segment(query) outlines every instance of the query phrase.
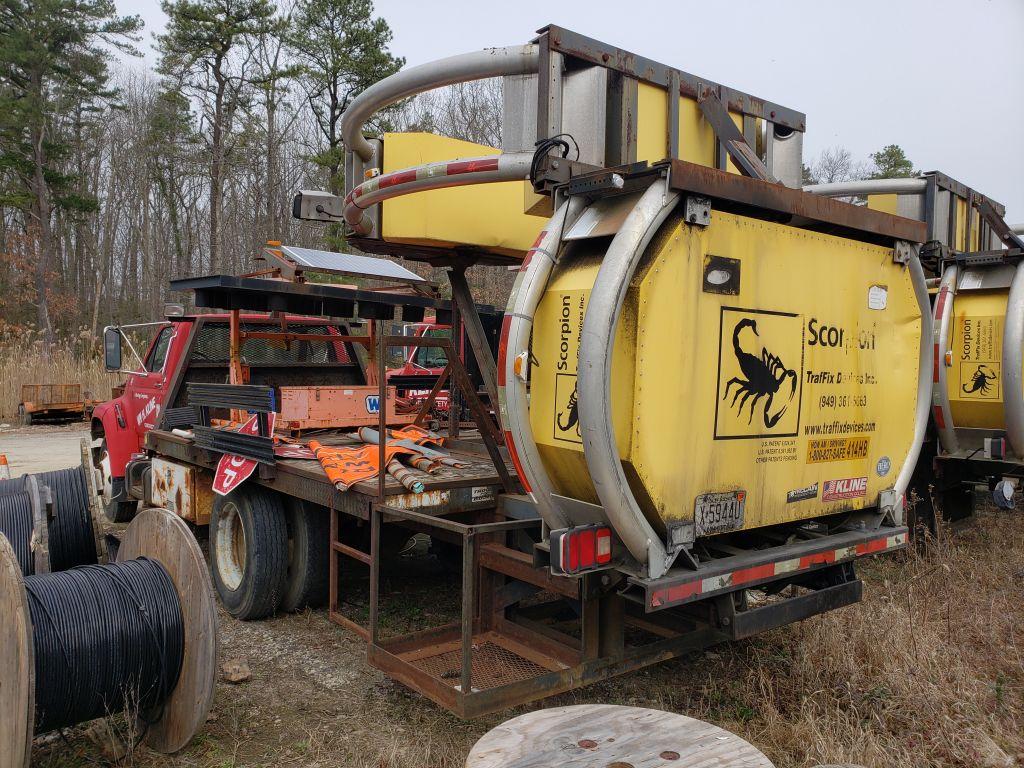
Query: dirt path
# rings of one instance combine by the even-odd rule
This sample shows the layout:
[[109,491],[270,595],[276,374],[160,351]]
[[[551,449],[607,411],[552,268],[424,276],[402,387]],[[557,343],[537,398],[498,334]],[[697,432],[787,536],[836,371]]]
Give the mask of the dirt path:
[[28,472],[35,473],[60,469],[80,463],[80,438],[89,436],[88,428],[84,423],[78,422],[73,424],[60,426],[0,427],[0,454],[6,454],[12,478]]

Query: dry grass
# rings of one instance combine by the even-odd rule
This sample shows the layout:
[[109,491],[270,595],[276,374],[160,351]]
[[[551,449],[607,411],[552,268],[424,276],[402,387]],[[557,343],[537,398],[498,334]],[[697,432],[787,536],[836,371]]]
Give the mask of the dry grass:
[[0,420],[9,421],[16,419],[23,384],[52,384],[79,383],[92,398],[103,400],[109,398],[111,388],[118,383],[118,378],[105,371],[95,343],[87,336],[58,342],[44,356],[44,343],[31,332],[18,333],[8,332],[0,336]]
[[1024,535],[1019,514],[986,511],[961,530],[947,533],[924,553],[879,559],[863,569],[867,594],[863,603],[775,632],[724,653],[724,662],[705,672],[700,691],[680,709],[745,734],[781,767],[850,762],[872,767],[893,766],[1015,766],[1024,758],[1024,610],[1021,603],[1021,586],[1024,581]]
[[[242,624],[221,613],[221,653],[248,658],[255,679],[238,687],[218,682],[213,721],[178,755],[168,759],[143,749],[118,764],[152,768],[195,766],[358,766],[368,768],[460,768],[474,741],[500,722],[536,707],[598,702],[660,708],[704,719],[736,732],[765,752],[778,768],[808,768],[824,763],[848,763],[875,768],[992,768],[1024,764],[1024,661],[1022,657],[1024,538],[1020,514],[988,510],[956,531],[948,531],[924,553],[882,557],[860,566],[866,594],[862,603],[739,643],[659,665],[525,707],[464,723],[366,665],[364,645],[354,636],[327,622],[322,611]],[[98,764],[98,748],[78,730],[69,739],[36,750],[36,761],[51,768]]]

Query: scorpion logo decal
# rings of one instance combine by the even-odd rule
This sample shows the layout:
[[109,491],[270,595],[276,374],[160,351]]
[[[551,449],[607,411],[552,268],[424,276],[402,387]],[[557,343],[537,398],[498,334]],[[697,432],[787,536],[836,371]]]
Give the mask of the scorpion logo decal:
[[967,394],[979,392],[983,395],[988,395],[992,387],[992,383],[999,377],[993,370],[984,364],[979,364],[969,383],[962,385],[962,391]]
[[[795,371],[786,367],[779,357],[772,354],[763,346],[759,357],[744,350],[740,341],[741,332],[746,328],[750,328],[755,336],[759,336],[755,319],[745,318],[736,323],[732,336],[734,353],[744,378],[734,377],[727,382],[723,400],[727,399],[731,388],[734,384],[738,387],[734,392],[730,407],[736,407],[736,413],[741,416],[747,402],[751,397],[748,425],[752,421],[758,402],[766,396],[763,405],[763,421],[766,428],[771,429],[779,422],[796,393],[798,377]],[[788,378],[790,382],[787,402],[773,413],[773,400]]]
[[567,404],[568,413],[566,417],[566,423],[563,423],[563,415],[566,411],[559,411],[556,422],[561,431],[567,432],[576,427],[577,434],[579,434],[578,421],[579,417],[578,412],[578,396],[576,387],[574,387]]

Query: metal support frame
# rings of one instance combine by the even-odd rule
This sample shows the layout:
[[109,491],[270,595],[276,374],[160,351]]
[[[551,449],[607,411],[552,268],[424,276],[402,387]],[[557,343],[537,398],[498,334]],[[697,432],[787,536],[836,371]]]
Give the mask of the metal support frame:
[[[381,405],[378,416],[378,457],[377,494],[369,513],[371,525],[371,552],[367,553],[342,543],[339,538],[339,510],[332,504],[330,509],[329,620],[354,631],[364,638],[372,638],[376,619],[375,603],[377,591],[373,574],[379,574],[379,518],[375,513],[376,509],[385,505],[387,424],[386,404],[387,400],[386,353],[392,347],[424,346],[444,349],[448,363],[418,413],[416,422],[421,424],[446,380],[451,379],[452,383],[450,402],[454,408],[456,393],[461,392],[466,400],[485,447],[506,493],[515,492],[517,483],[509,472],[499,447],[501,435],[478,396],[451,339],[386,335],[382,320],[372,322],[370,335],[363,337],[346,337],[350,341],[365,345],[371,354],[369,368],[373,368]],[[341,557],[348,557],[369,566],[371,570],[371,608],[370,629],[364,627],[341,614],[338,590]],[[429,520],[438,520],[428,515],[420,515]],[[470,315],[480,321],[474,310]],[[448,420],[457,424],[458,417]],[[468,306],[474,307],[470,298]]]
[[[375,667],[462,718],[473,718],[597,682],[730,640],[744,638],[858,601],[863,591],[850,563],[825,564],[810,573],[779,579],[803,586],[801,594],[750,609],[742,586],[690,606],[645,613],[643,604],[623,592],[617,575],[597,572],[574,578],[552,575],[548,569],[535,566],[530,555],[508,546],[503,539],[509,532],[535,530],[540,521],[477,519],[464,523],[375,503],[371,512],[373,552],[379,548],[379,532],[385,523],[406,523],[433,535],[455,536],[462,543],[461,612],[460,620],[398,636],[385,637],[381,627],[381,573],[378,558],[372,557],[368,661]],[[545,592],[551,598],[523,606],[521,600]],[[579,634],[565,632],[560,622],[578,623]]]
[[498,401],[495,361],[490,349],[479,315],[476,311],[470,288],[466,278],[464,266],[448,270],[448,277],[452,290],[452,296],[463,322],[469,344],[480,371],[485,391],[492,405],[496,405]]
[[712,127],[718,139],[718,170],[726,170],[725,153],[729,156],[744,175],[766,181],[777,183],[758,156],[755,150],[747,141],[743,134],[733,121],[727,110],[713,89],[706,87],[699,89],[698,104],[704,117]]

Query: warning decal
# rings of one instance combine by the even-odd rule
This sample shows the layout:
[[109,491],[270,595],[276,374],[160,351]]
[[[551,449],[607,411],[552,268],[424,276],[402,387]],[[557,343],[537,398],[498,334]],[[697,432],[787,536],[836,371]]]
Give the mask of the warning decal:
[[1002,318],[997,316],[962,316],[957,318],[955,330],[953,352],[958,365],[957,385],[959,398],[970,400],[990,400],[997,401],[1001,399],[1001,364]]
[[870,441],[869,437],[842,437],[840,438],[812,439],[808,441],[806,463],[810,464],[861,459],[867,457]]
[[803,324],[800,315],[772,311],[723,307],[721,311],[718,381],[714,439],[727,439],[795,436],[799,429],[803,367]]

